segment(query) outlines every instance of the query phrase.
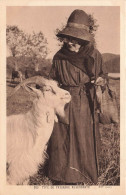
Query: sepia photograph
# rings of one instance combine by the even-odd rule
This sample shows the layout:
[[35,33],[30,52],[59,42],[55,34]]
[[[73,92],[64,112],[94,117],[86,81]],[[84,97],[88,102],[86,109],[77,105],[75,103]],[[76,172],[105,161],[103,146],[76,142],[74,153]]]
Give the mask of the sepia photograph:
[[[120,139],[119,118],[120,96],[120,6],[104,7],[51,7],[7,6],[7,19],[6,35],[7,49],[7,67],[6,71],[7,83],[7,183],[14,185],[21,185],[26,182],[30,185],[120,185]],[[95,40],[95,33],[97,38]]]
[[15,186],[16,189],[26,187],[34,187],[33,191],[38,188],[45,189],[67,189],[86,190],[95,187],[101,188],[108,187],[108,188],[121,187],[121,138],[120,134],[121,130],[121,87],[120,83],[121,77],[121,33],[120,29],[121,13],[121,8],[118,4],[104,5],[57,5],[32,5],[26,4],[22,5],[8,5],[5,7],[6,13],[5,35],[6,43],[6,65],[5,69],[6,95],[6,140],[5,165],[6,185],[8,189]]

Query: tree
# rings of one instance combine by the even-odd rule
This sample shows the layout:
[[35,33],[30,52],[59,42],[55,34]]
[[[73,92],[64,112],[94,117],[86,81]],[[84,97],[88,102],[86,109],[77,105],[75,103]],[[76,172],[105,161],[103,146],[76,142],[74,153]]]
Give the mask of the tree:
[[16,26],[7,26],[6,33],[6,38],[7,44],[9,48],[11,51],[13,57],[22,56],[28,57],[32,57],[33,61],[33,62],[36,66],[35,67],[37,71],[38,69],[38,59],[40,58],[45,59],[48,53],[47,43],[47,39],[46,39],[41,31],[38,33],[32,32],[31,34],[25,33]]
[[16,57],[19,53],[18,49],[16,48],[20,45],[21,46],[23,35],[23,31],[22,31],[16,26],[7,26],[6,31],[6,38],[7,44],[11,52],[13,57]]

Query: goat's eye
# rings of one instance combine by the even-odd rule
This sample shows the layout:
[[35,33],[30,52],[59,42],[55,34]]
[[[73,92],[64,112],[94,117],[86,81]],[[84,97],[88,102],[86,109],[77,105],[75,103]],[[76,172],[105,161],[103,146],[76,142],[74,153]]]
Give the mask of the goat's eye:
[[52,91],[51,87],[49,86],[45,86],[44,89],[44,91]]
[[48,86],[47,85],[44,89],[44,91],[48,91],[47,92],[49,91],[53,93],[54,94],[56,94],[52,87]]
[[45,91],[52,91],[51,88],[46,88]]

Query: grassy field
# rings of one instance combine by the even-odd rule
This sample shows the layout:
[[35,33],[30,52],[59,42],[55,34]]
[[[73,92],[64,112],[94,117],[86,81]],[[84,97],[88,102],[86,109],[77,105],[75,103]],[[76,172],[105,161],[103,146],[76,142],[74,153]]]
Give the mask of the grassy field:
[[[108,125],[104,125],[100,124],[101,142],[102,142],[101,151],[99,159],[99,176],[98,185],[120,185],[120,131],[119,126],[117,123],[116,125],[112,124]],[[10,98],[7,98],[7,115],[23,113],[27,112],[30,108],[31,108],[34,97],[29,95],[25,90],[21,89],[18,92]],[[43,166],[40,166],[40,168],[38,172],[35,176],[30,179],[30,185],[52,185],[52,183],[46,175]],[[111,89],[113,89],[116,93],[119,110],[120,108],[120,82],[118,81],[112,81],[111,79],[109,85]],[[7,82],[7,95],[9,95],[13,89],[13,88],[16,85],[9,82]]]

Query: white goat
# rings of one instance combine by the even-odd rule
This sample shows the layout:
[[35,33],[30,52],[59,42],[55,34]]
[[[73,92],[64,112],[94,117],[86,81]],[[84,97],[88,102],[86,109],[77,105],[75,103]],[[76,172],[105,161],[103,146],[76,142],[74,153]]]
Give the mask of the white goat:
[[[36,89],[30,86],[24,85],[26,89],[33,92],[38,97],[34,101],[31,110],[25,114],[13,115],[7,117],[7,162],[8,166],[7,175],[7,182],[10,184],[22,184],[28,182],[29,177],[33,175],[37,172],[39,164],[44,162],[44,148],[50,137],[53,129],[54,121],[58,122],[56,115],[64,116],[64,108],[65,104],[69,102],[71,98],[70,93],[58,87],[56,82],[51,80],[43,79],[42,77],[42,85],[40,89]],[[29,83],[29,78],[22,83]],[[20,85],[16,90],[20,88],[21,84]],[[39,79],[40,81],[40,76]]]

